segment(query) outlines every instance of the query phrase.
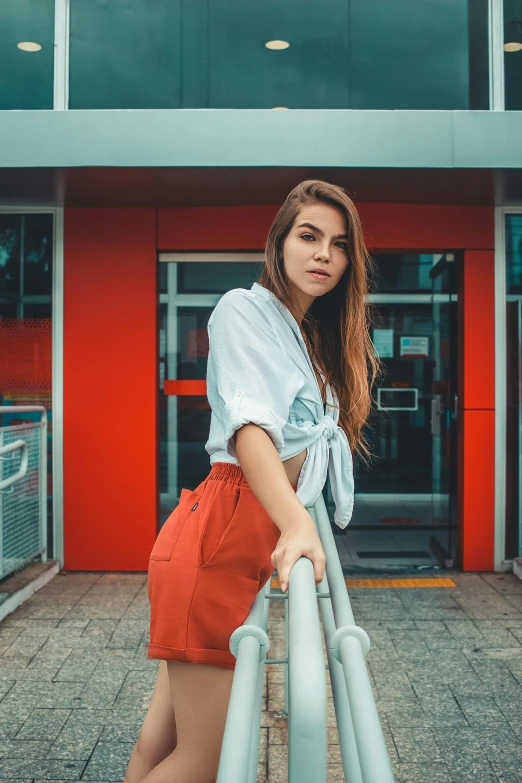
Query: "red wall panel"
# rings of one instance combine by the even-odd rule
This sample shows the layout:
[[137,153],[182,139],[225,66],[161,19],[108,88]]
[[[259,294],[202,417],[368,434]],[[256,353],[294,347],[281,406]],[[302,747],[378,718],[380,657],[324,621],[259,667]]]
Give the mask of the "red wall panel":
[[[158,494],[157,467],[157,331],[156,250],[260,250],[279,205],[159,209],[156,237],[154,209],[65,209],[64,436],[65,567],[71,569],[108,570],[146,570],[156,531]],[[466,249],[460,319],[459,406],[462,412],[459,445],[459,536],[464,570],[493,568],[494,397],[493,210],[485,207],[357,203],[369,247],[376,250],[419,250]]]
[[158,493],[157,489],[157,320],[155,213],[153,209],[72,209],[65,209],[64,274],[64,522],[65,569],[145,571],[156,533]]
[[459,410],[461,415],[459,460],[460,526],[461,563],[464,570],[494,570],[495,480],[495,363],[494,250],[472,250],[464,253],[462,286],[463,306],[459,320],[461,365],[460,369]]
[[[360,215],[368,247],[377,250],[391,249],[400,250],[414,249],[425,250],[494,248],[494,210],[488,207],[373,203],[355,203]],[[158,248],[162,250],[258,250],[264,247],[268,231],[280,205],[255,206],[174,208],[162,208],[158,210]]]
[[465,571],[489,571],[494,569],[494,487],[495,463],[494,454],[495,410],[463,410],[461,414],[462,471],[459,477],[460,509],[461,518],[460,533],[461,568]]

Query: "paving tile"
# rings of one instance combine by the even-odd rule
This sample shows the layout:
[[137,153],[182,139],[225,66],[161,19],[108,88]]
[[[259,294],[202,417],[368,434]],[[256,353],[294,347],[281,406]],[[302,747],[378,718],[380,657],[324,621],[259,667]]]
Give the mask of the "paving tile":
[[432,731],[428,729],[410,727],[406,728],[395,727],[391,724],[391,732],[396,746],[400,761],[409,763],[438,762],[444,762],[443,758]]
[[56,739],[70,715],[72,711],[65,709],[36,709],[30,715],[20,729],[16,736],[17,741],[24,740],[48,740],[52,741]]
[[89,761],[98,740],[94,739],[83,738],[67,741],[68,740],[59,739],[50,746],[46,759],[69,759],[73,761]]
[[105,725],[99,740],[106,742],[128,742],[135,743],[144,720],[146,714],[146,710],[113,709],[111,712],[111,719],[110,724]]
[[454,779],[444,762],[435,764],[399,763],[393,766],[393,770],[395,779],[395,783],[454,783]]
[[53,682],[49,684],[46,692],[40,696],[36,706],[40,708],[70,709],[80,707],[82,703],[81,697],[84,687],[84,683],[57,682]]
[[54,681],[87,682],[90,678],[100,661],[101,654],[92,654],[81,652],[75,652],[73,651],[63,663],[56,673]]
[[30,780],[37,778],[68,781],[79,781],[86,763],[78,762],[58,760],[49,760],[43,759],[22,761],[13,759],[0,759],[0,779],[23,778]]
[[45,758],[50,746],[50,742],[44,741],[16,739],[4,740],[0,741],[0,759],[40,759]]
[[109,781],[121,781],[125,774],[130,756],[134,747],[134,743],[118,742],[98,742],[87,765],[83,774],[83,780],[98,780],[103,779]]

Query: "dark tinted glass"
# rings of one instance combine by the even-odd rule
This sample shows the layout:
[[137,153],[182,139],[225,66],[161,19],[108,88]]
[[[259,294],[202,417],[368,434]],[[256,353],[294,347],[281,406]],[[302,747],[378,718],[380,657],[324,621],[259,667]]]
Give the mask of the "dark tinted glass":
[[[452,109],[487,108],[487,0],[330,0],[304,4],[299,0],[266,0],[261,3],[246,3],[242,0],[117,0],[71,0],[70,108],[267,108]],[[288,48],[276,50],[267,48],[267,42],[286,40]]]
[[522,422],[522,237],[522,214],[506,215],[505,224],[506,248],[506,420],[505,428],[506,438],[506,459],[505,463],[506,479],[505,537],[505,557],[509,559],[522,556],[522,455],[521,444]]
[[[0,110],[45,109],[53,109],[54,20],[54,0],[1,0],[0,5]],[[21,42],[41,45],[40,51],[24,51],[17,47]]]
[[[416,253],[402,254],[387,253],[373,256],[377,268],[374,276],[375,284],[371,293],[432,293],[432,281],[429,274],[430,270],[441,256],[441,254],[420,254]],[[444,278],[437,278],[435,286],[435,292],[444,292]]]
[[506,215],[506,274],[507,294],[513,294],[522,295],[522,214]]
[[223,293],[233,288],[250,288],[258,278],[264,263],[244,262],[202,262],[190,263],[178,263],[178,293]]
[[505,108],[512,110],[522,110],[522,3],[518,0],[504,0],[503,8],[504,12],[504,44],[509,50],[504,52],[505,82]]

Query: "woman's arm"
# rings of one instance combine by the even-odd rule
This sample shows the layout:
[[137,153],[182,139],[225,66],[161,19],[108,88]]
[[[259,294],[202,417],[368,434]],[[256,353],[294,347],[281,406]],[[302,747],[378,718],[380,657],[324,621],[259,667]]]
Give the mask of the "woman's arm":
[[249,422],[238,429],[234,436],[237,454],[242,470],[251,489],[274,522],[281,531],[281,536],[272,557],[273,566],[277,568],[281,587],[284,592],[288,583],[289,572],[297,560],[303,555],[309,558],[313,563],[316,586],[323,580],[326,558],[312,518],[300,501],[289,482],[280,457],[269,435],[259,426]]

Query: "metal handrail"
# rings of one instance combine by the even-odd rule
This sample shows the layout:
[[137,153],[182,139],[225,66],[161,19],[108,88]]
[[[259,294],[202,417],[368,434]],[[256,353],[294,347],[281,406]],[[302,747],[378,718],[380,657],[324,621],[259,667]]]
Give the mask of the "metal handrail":
[[[47,435],[48,429],[46,408],[42,405],[10,405],[0,407],[0,414],[40,413],[40,422],[20,423],[0,427],[0,577],[7,575],[39,554],[43,563],[47,561]],[[13,530],[13,524],[18,524],[22,519],[27,525],[28,515],[26,500],[26,492],[23,481],[29,481],[28,473],[29,467],[29,447],[31,430],[39,430],[40,458],[38,466],[38,511],[35,517],[35,531],[37,524],[38,542],[37,546],[24,543],[19,549],[16,544],[15,555],[5,555],[9,548],[5,538],[8,530]],[[4,466],[14,462],[16,452],[20,452],[20,465],[16,473],[3,478]],[[24,431],[30,433],[25,437],[18,437],[9,443],[3,444],[7,434],[23,435]],[[9,514],[15,517],[15,523],[8,523]],[[19,486],[20,492],[15,494]]]
[[[19,450],[21,451],[20,462],[20,468],[15,474],[5,479],[0,479],[0,491],[4,491],[11,486],[10,492],[4,494],[12,494],[14,491],[14,484],[26,476],[27,472],[28,462],[28,451],[27,444],[23,439],[19,439],[9,444],[0,446],[0,460],[5,461],[14,461],[14,452]],[[11,456],[4,456],[9,454]]]
[[[348,783],[394,783],[393,773],[365,662],[370,646],[368,634],[355,622],[327,510],[321,493],[314,506],[308,509],[313,519],[326,556],[325,574],[319,586],[315,588],[313,566],[308,558],[300,557],[290,571],[287,593],[270,593],[270,580],[258,594],[243,625],[234,631],[230,639],[230,649],[237,659],[231,691],[216,783],[255,783],[256,779],[265,664],[285,663],[285,713],[288,717],[288,780],[292,783],[326,783],[327,765],[326,700],[326,683],[317,598],[320,605],[344,775]],[[285,658],[266,658],[270,645],[267,633],[268,603],[266,599],[285,599]]]

